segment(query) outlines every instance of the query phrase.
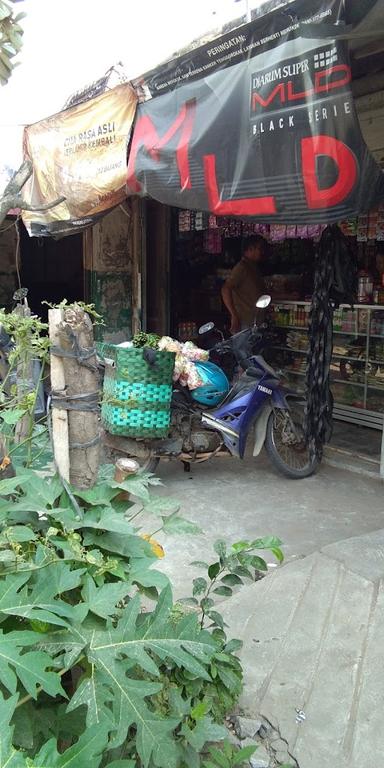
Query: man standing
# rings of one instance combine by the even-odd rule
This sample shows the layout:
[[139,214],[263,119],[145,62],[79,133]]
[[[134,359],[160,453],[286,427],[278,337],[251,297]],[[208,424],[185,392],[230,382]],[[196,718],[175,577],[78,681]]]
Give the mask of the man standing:
[[256,314],[256,303],[259,297],[266,292],[263,278],[259,268],[259,264],[263,258],[266,250],[266,242],[262,236],[257,235],[246,238],[242,259],[233,269],[222,289],[222,299],[231,316],[231,322],[230,331],[232,335],[253,324]]

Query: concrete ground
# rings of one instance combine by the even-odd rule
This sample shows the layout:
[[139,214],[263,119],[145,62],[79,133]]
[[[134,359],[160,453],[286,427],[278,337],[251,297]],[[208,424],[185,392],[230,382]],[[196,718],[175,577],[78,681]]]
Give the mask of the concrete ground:
[[176,462],[161,463],[158,472],[164,484],[162,493],[180,500],[182,514],[203,528],[203,534],[189,537],[172,535],[161,539],[166,549],[166,557],[162,563],[162,568],[172,579],[177,597],[190,593],[192,579],[199,573],[189,565],[194,560],[214,560],[212,547],[215,540],[221,538],[231,543],[244,539],[253,539],[259,536],[274,535],[282,539],[286,562],[306,556],[329,544],[384,528],[384,503],[383,484],[379,481],[325,465],[321,467],[317,475],[305,480],[289,481],[275,472],[265,455],[256,459],[248,459],[243,462],[229,458],[220,458],[195,466],[190,474],[184,473],[182,465]]
[[201,535],[162,537],[166,555],[160,566],[171,577],[176,597],[191,595],[191,578],[202,574],[189,565],[193,559],[212,561],[212,543],[219,537],[231,542],[271,534],[281,537],[286,558],[284,566],[275,568],[260,582],[243,587],[219,607],[229,627],[227,636],[241,638],[244,644],[241,654],[244,671],[244,691],[240,705],[245,715],[262,721],[274,736],[262,742],[261,750],[267,759],[259,765],[277,766],[288,763],[296,768],[371,768],[384,764],[384,732],[382,726],[384,703],[383,645],[384,641],[384,502],[382,482],[326,465],[314,477],[301,481],[289,481],[276,474],[265,456],[257,461],[221,459],[196,467],[191,474],[185,474],[179,464],[162,464],[158,473],[166,485],[162,492],[180,499],[183,516],[199,524],[204,531]]

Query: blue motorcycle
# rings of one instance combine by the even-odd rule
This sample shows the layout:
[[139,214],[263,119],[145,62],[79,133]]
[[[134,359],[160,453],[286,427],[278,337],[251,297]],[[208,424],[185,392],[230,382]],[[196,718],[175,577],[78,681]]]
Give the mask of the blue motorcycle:
[[[267,342],[267,325],[259,327],[255,325],[225,340],[221,335],[220,341],[212,346],[209,354],[216,359],[232,357],[241,373],[232,386],[222,368],[211,360],[195,363],[203,384],[193,391],[175,384],[171,409],[172,414],[170,435],[166,438],[144,441],[128,438],[107,436],[107,445],[139,460],[142,467],[149,471],[154,471],[160,458],[176,458],[182,461],[188,470],[191,463],[200,463],[219,455],[229,454],[240,459],[244,458],[249,435],[253,431],[253,456],[257,457],[264,446],[274,466],[286,477],[297,479],[308,477],[316,471],[318,462],[310,453],[304,437],[303,423],[305,402],[302,397],[283,389],[279,375],[264,359],[261,353]],[[199,329],[200,336],[206,337],[216,331],[213,323],[208,323]],[[271,301],[270,296],[261,296],[256,305],[259,309],[266,309]]]

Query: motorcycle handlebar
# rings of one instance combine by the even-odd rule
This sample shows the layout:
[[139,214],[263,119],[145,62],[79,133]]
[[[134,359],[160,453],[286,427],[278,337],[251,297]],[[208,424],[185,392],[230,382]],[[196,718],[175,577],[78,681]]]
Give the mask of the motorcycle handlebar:
[[259,344],[260,348],[256,351],[261,352],[261,344],[264,339],[264,333],[263,335],[264,326],[256,327],[255,325],[254,327],[246,329],[234,335],[230,338],[215,345],[211,350],[221,354],[231,352],[240,366],[245,370],[248,366],[248,360],[253,351],[251,347],[252,345]]

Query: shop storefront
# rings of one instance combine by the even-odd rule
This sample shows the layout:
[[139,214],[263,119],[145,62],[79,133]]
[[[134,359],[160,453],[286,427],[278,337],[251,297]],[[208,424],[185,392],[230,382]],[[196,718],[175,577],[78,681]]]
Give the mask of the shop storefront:
[[[198,340],[198,327],[210,320],[225,333],[229,333],[229,317],[221,297],[222,286],[241,256],[247,237],[260,233],[266,240],[268,245],[262,269],[267,290],[273,299],[270,321],[273,328],[273,343],[265,352],[266,358],[281,372],[288,387],[298,392],[304,392],[307,360],[309,315],[313,289],[315,254],[324,227],[320,225],[265,225],[188,210],[168,209],[169,233],[169,256],[168,279],[170,301],[168,324],[161,329],[182,340],[191,339]],[[338,435],[342,435],[341,445],[358,451],[359,445],[351,445],[364,436],[371,445],[370,453],[378,463],[384,410],[384,205],[372,212],[339,224],[358,263],[358,301],[354,307],[342,305],[335,310],[333,326],[334,343],[331,367],[331,388],[334,399],[334,418],[338,423]],[[377,430],[369,433],[350,429],[347,424]]]
[[[330,383],[335,402],[334,416],[347,422],[382,429],[384,408],[382,381],[383,362],[384,268],[380,251],[384,226],[384,176],[382,170],[382,143],[376,129],[372,130],[372,109],[377,122],[378,101],[370,95],[383,89],[384,58],[382,46],[373,43],[380,5],[372,0],[365,15],[352,13],[354,5],[334,0],[293,0],[287,9],[275,10],[144,75],[135,85],[142,92],[128,161],[127,184],[128,192],[145,194],[167,211],[170,220],[166,279],[163,283],[170,298],[162,323],[178,338],[195,337],[199,324],[211,320],[226,332],[230,321],[221,300],[221,286],[241,256],[245,238],[257,232],[268,240],[268,254],[263,267],[268,291],[272,296],[276,342],[270,353],[274,365],[282,370],[290,386],[299,391],[305,389],[310,301],[315,294],[318,313],[310,336],[321,340],[322,354],[309,356],[309,375],[316,386],[310,388],[311,434],[315,435],[326,408],[331,412],[328,388],[329,326],[332,316],[327,297],[319,310],[319,297],[330,296],[330,286],[314,289],[315,252],[324,225],[339,225],[347,238],[359,271],[359,303],[354,307],[341,305],[333,316],[334,348],[330,366]],[[359,123],[354,94],[365,115]],[[350,301],[353,291],[344,291],[339,301]],[[332,260],[336,248],[323,258]]]

